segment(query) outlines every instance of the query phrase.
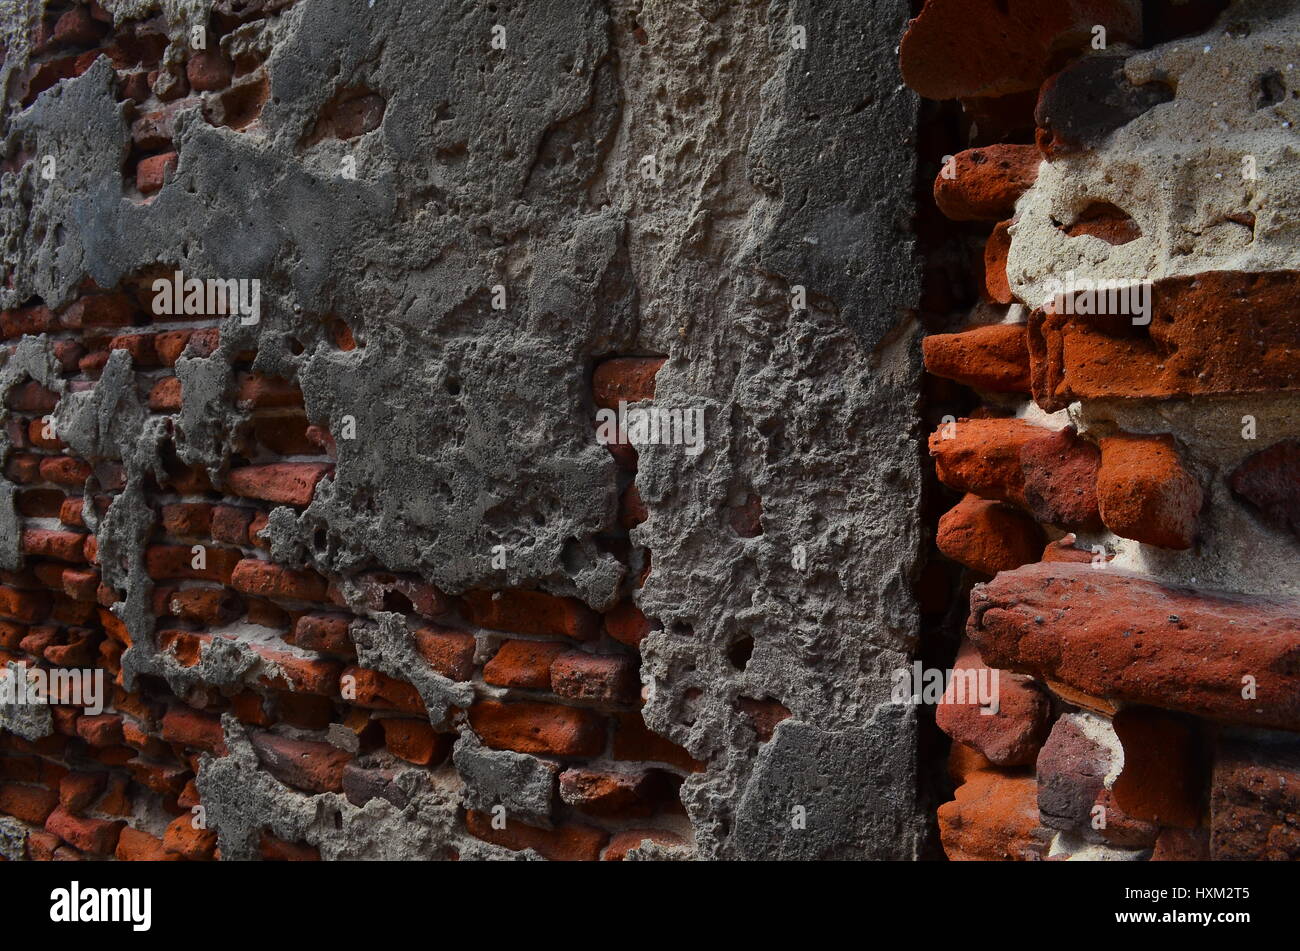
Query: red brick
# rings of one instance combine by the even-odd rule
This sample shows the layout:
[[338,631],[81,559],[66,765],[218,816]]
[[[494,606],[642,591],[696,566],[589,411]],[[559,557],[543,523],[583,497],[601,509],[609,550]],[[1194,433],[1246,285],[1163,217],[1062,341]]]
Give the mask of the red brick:
[[229,582],[234,589],[243,593],[260,597],[281,598],[304,601],[324,601],[326,594],[326,581],[311,569],[295,569],[252,558],[245,558],[236,565]]
[[934,99],[1000,96],[1037,89],[1067,55],[1087,53],[1093,38],[1093,24],[1105,24],[1109,43],[1138,43],[1142,38],[1141,5],[1134,0],[1068,0],[1045,4],[1035,0],[928,0],[918,16],[910,22],[899,46],[903,82],[924,97]]
[[92,473],[90,466],[82,460],[67,456],[55,456],[42,459],[39,468],[42,479],[49,482],[81,488]]
[[495,749],[509,749],[525,753],[541,753],[565,756],[597,756],[603,751],[605,744],[605,720],[591,711],[543,703],[526,702],[506,703],[483,699],[472,706],[469,715],[470,725],[485,743]]
[[10,310],[0,311],[0,338],[12,339],[27,335],[38,335],[51,332],[57,328],[58,321],[44,304]]
[[166,852],[189,861],[203,861],[212,860],[217,846],[217,835],[215,830],[194,828],[193,814],[187,813],[177,817],[166,827],[163,838],[163,847]]
[[255,510],[225,505],[216,505],[212,511],[210,529],[214,540],[241,547],[248,544],[249,527],[255,514]]
[[106,713],[93,716],[82,716],[77,719],[76,733],[92,747],[103,748],[123,743],[122,718],[115,714]]
[[32,786],[6,782],[0,784],[0,813],[12,816],[35,825],[43,825],[59,803],[59,796],[54,792],[41,786]]
[[684,771],[693,772],[703,770],[703,764],[697,761],[683,748],[648,729],[639,713],[627,713],[616,714],[611,758],[621,761],[659,762],[674,766]]
[[1112,786],[1115,804],[1129,816],[1168,827],[1197,828],[1204,809],[1204,792],[1208,777],[1200,732],[1188,719],[1156,710],[1128,707],[1119,711],[1112,720],[1113,727],[1124,748],[1123,770]]
[[465,612],[470,622],[477,626],[519,634],[545,636],[561,635],[580,640],[592,640],[599,632],[599,615],[575,598],[560,597],[536,591],[514,590],[494,593],[478,590],[469,592],[464,597]]
[[1021,452],[1026,443],[1051,431],[1017,419],[996,419],[960,419],[953,423],[941,425],[929,438],[929,451],[934,460],[939,479],[950,488],[988,499],[1007,502],[1025,507],[1024,478],[1021,465]]
[[351,679],[355,686],[355,697],[350,701],[361,707],[385,710],[395,710],[412,713],[426,713],[426,708],[417,690],[408,683],[388,676],[376,671],[356,666],[350,666],[344,670],[341,676],[342,682]]
[[180,412],[183,400],[181,380],[177,377],[165,377],[158,380],[149,393],[147,402],[150,409],[156,412]]
[[1101,439],[1101,462],[1097,477],[1097,496],[1101,520],[1116,534],[1147,544],[1176,549],[1190,549],[1195,539],[1199,514],[1205,500],[1200,485],[1183,465],[1172,437],[1122,434]]
[[27,427],[28,440],[31,445],[52,452],[62,452],[65,447],[64,443],[56,437],[52,436],[47,437],[46,433],[49,426],[44,416],[29,421]]
[[264,831],[261,837],[259,845],[259,854],[264,861],[321,861],[319,849],[306,843],[292,843],[286,842]]
[[87,8],[83,6],[76,6],[60,15],[56,22],[47,48],[51,49],[72,46],[92,46],[98,44],[105,31],[104,26],[96,22],[91,16]]
[[227,624],[245,614],[243,602],[233,593],[224,589],[195,588],[176,591],[170,594],[166,602],[167,614],[207,626],[218,627]]
[[385,744],[391,753],[409,762],[423,766],[434,765],[443,761],[449,753],[455,737],[451,734],[435,732],[428,721],[404,718],[385,718],[379,721],[383,729]]
[[558,695],[571,699],[616,703],[627,703],[635,699],[638,689],[635,665],[630,658],[622,655],[597,655],[576,651],[569,651],[556,658],[551,665],[552,690]]
[[190,538],[201,539],[209,537],[211,528],[212,506],[205,503],[175,503],[161,506],[161,519],[164,530],[167,534],[180,538]]
[[1248,457],[1231,474],[1229,481],[1233,493],[1254,507],[1267,522],[1300,536],[1300,440],[1291,439],[1279,442]]
[[1016,300],[1011,290],[1007,274],[1007,267],[1011,244],[1009,229],[1014,221],[1008,220],[997,223],[986,241],[983,254],[984,264],[984,297],[992,303],[1003,305],[1011,304]]
[[354,647],[348,630],[353,617],[345,615],[315,614],[304,614],[297,619],[293,633],[293,643],[300,648],[333,653],[354,654]]
[[27,858],[32,861],[53,861],[55,852],[61,845],[61,840],[56,836],[42,830],[30,831],[27,836]]
[[493,657],[483,667],[483,680],[492,685],[550,691],[551,687],[551,663],[568,650],[567,644],[557,642],[510,640],[504,642]]
[[320,480],[331,472],[333,467],[328,463],[275,463],[266,465],[250,466],[232,470],[227,477],[227,488],[232,494],[282,504],[304,507],[310,504],[316,487]]
[[242,409],[294,408],[303,406],[303,395],[297,384],[283,379],[254,373],[240,375],[237,386],[236,403]]
[[326,696],[336,696],[342,667],[338,662],[301,656],[285,651],[278,651],[258,646],[257,651],[262,658],[266,672],[260,679],[260,683],[282,690]]
[[93,327],[122,327],[132,325],[138,309],[127,294],[113,293],[88,295],[81,297],[67,308],[60,316],[60,321],[66,328],[76,330]]
[[285,784],[310,793],[342,792],[342,771],[349,760],[348,754],[328,744],[295,740],[269,733],[253,733],[251,739],[259,759],[268,772]]
[[56,808],[51,814],[45,824],[46,830],[58,836],[68,843],[81,851],[99,855],[109,855],[114,852],[120,832],[126,823],[118,821],[112,821],[74,816],[61,808]]
[[958,152],[941,171],[934,183],[933,192],[936,204],[947,217],[956,221],[1003,221],[1014,216],[1016,201],[1036,180],[1042,156],[1035,146],[998,144]]
[[[1032,764],[1048,735],[1051,711],[1046,695],[1032,684],[1005,671],[993,671],[985,665],[973,645],[965,641],[954,663],[954,676],[936,709],[936,724],[955,741],[977,751],[991,763],[999,767]],[[995,713],[986,713],[979,697],[980,684],[976,677],[997,678],[997,701]]]
[[9,389],[6,402],[10,408],[19,412],[38,414],[48,414],[53,412],[59,401],[59,395],[33,379]]
[[433,626],[415,628],[411,633],[417,650],[435,671],[453,681],[465,681],[470,679],[473,673],[476,642],[473,636],[464,632]]
[[59,803],[68,811],[74,814],[80,814],[95,801],[107,785],[107,772],[70,772],[61,779],[59,786]]
[[940,807],[938,817],[942,844],[949,861],[988,861],[1037,860],[1045,857],[1050,834],[1040,826],[1037,797],[1037,783],[1032,775],[1006,774],[990,769],[971,772],[956,790],[956,798]]
[[84,562],[84,542],[86,537],[83,533],[42,529],[27,529],[22,532],[21,541],[21,551],[27,555],[50,558],[66,562],[79,563]]
[[1294,742],[1286,743],[1275,737],[1268,741],[1249,741],[1244,738],[1226,737],[1220,740],[1216,751],[1211,795],[1210,856],[1218,861],[1295,861],[1300,858],[1300,755]]
[[[1229,723],[1300,730],[1300,671],[1288,660],[1300,650],[1300,611],[1292,604],[1214,592],[1176,589],[1110,568],[1099,570],[1076,563],[1038,564],[1003,573],[972,591],[968,634],[987,664],[1060,682],[1093,697],[1163,707]],[[1242,697],[1246,677],[1254,678],[1257,698]]]
[[16,590],[6,585],[0,587],[0,615],[28,624],[36,622],[47,615],[51,604],[49,595],[44,592]]
[[215,91],[228,86],[233,75],[233,64],[216,48],[195,52],[186,65],[186,75],[191,89],[197,92]]
[[669,790],[664,774],[652,771],[616,771],[585,768],[570,768],[561,774],[559,784],[560,796],[565,803],[590,815],[629,818],[650,816]]
[[167,742],[207,752],[217,756],[225,756],[226,748],[220,718],[214,715],[204,713],[182,705],[176,705],[169,708],[161,721],[161,737]]
[[604,617],[605,630],[609,636],[622,643],[638,649],[641,642],[653,629],[650,622],[631,599],[627,599],[610,610]]
[[161,189],[174,171],[178,162],[178,154],[173,151],[140,160],[137,167],[136,184],[139,191],[143,194],[150,194]]
[[204,545],[205,568],[192,568],[195,557],[193,546],[175,545],[150,545],[146,551],[146,570],[153,580],[188,579],[215,581],[225,584],[233,582],[234,573],[241,562],[242,554],[237,551]]
[[968,493],[959,504],[945,514],[939,521],[936,545],[943,554],[976,572],[990,576],[1038,560],[1046,540],[1042,530],[1034,519],[1020,510],[1001,502],[982,499]]
[[782,704],[769,698],[761,699],[741,696],[736,699],[736,707],[748,717],[760,741],[764,743],[771,739],[778,724],[792,715],[791,711]]
[[1063,409],[1075,400],[1149,398],[1244,394],[1300,389],[1300,323],[1276,320],[1276,314],[1287,313],[1300,290],[1300,270],[1253,273],[1222,271],[1159,279],[1151,288],[1151,318],[1143,333],[1135,333],[1131,316],[1067,314],[1035,309],[1028,323],[1034,399],[1048,412]]
[[115,852],[115,857],[122,861],[180,861],[180,856],[166,851],[161,840],[144,832],[128,827],[122,828]]
[[491,815],[470,810],[466,814],[466,826],[471,835],[513,851],[531,849],[550,861],[597,861],[608,838],[608,833],[589,826],[570,824],[551,830],[540,829],[507,819],[503,829],[493,829]]
[[1053,524],[1070,531],[1099,532],[1102,528],[1096,490],[1097,477],[1101,462],[1101,451],[1090,442],[1078,437],[1073,426],[1068,426],[1057,432],[1045,432],[1022,445],[1020,457],[1026,506],[1038,521]]
[[617,410],[620,401],[631,403],[653,399],[655,390],[655,375],[664,363],[666,358],[621,357],[607,360],[597,365],[594,371],[592,386],[594,399],[598,407]]
[[179,794],[191,774],[187,767],[156,762],[137,756],[126,764],[134,779],[142,785],[164,796]]

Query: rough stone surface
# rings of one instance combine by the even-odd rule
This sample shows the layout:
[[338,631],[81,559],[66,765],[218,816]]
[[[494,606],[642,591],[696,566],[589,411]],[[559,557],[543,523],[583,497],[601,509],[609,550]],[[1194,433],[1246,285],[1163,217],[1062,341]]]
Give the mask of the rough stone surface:
[[[741,858],[795,860],[892,857],[898,841],[914,841],[917,834],[906,798],[891,790],[897,780],[911,781],[916,767],[904,744],[894,745],[893,736],[913,730],[914,714],[909,706],[881,705],[867,724],[852,730],[828,731],[791,719],[783,720],[760,752],[754,773],[739,800],[736,816],[737,851]],[[792,821],[801,805],[805,809],[806,827],[799,827]],[[863,798],[863,788],[872,792]]]

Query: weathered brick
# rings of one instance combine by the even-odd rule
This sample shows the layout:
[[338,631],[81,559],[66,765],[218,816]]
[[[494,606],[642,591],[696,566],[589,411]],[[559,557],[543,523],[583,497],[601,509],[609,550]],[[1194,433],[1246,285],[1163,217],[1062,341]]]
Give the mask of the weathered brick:
[[1030,392],[1030,373],[1026,326],[1022,324],[994,324],[950,334],[931,334],[922,340],[925,367],[928,373],[979,389],[993,392],[1026,393]]
[[[1300,673],[1289,660],[1300,650],[1300,611],[1292,604],[1214,592],[1176,589],[1107,567],[1103,570],[1069,562],[1030,565],[1002,574],[973,590],[968,634],[987,663],[1055,681],[1097,697],[1176,710],[1229,723],[1300,730]],[[1243,696],[1245,684],[1254,684],[1255,697]]]
[[507,819],[503,829],[494,829],[491,814],[469,811],[466,814],[466,827],[472,835],[510,850],[521,851],[529,848],[550,861],[594,861],[599,859],[601,851],[608,839],[608,832],[592,827],[570,823],[550,830],[537,828]]
[[591,711],[543,703],[527,702],[505,703],[483,699],[472,706],[469,713],[470,725],[487,746],[497,749],[510,749],[518,752],[590,757],[598,755],[605,749],[605,720]]
[[230,585],[236,590],[249,595],[307,601],[324,601],[326,593],[326,581],[310,569],[296,569],[248,557],[236,565],[230,578]]
[[577,599],[552,595],[537,591],[515,590],[494,593],[477,589],[464,595],[465,612],[470,622],[477,626],[519,634],[543,636],[563,635],[579,640],[588,640],[598,636],[600,619],[597,614]]
[[629,657],[621,655],[597,655],[576,651],[568,651],[555,659],[551,666],[551,689],[558,695],[572,699],[617,703],[626,703],[635,698],[638,686],[635,675],[635,665]]
[[109,855],[113,853],[117,844],[119,835],[126,823],[86,817],[76,817],[60,807],[53,811],[45,823],[45,829],[81,851],[99,855]]
[[1101,439],[1101,466],[1097,475],[1096,492],[1101,519],[1109,529],[1119,535],[1147,544],[1176,549],[1190,548],[1194,541],[1204,496],[1200,485],[1184,466],[1172,437],[1120,434]]
[[332,466],[327,463],[275,463],[234,469],[227,476],[226,484],[229,491],[236,495],[281,504],[304,507],[310,504],[317,484],[332,471]]
[[510,640],[504,642],[493,657],[483,667],[483,678],[486,683],[501,686],[550,691],[551,687],[551,663],[568,649],[567,645],[559,642]]
[[263,766],[278,779],[288,785],[310,793],[338,792],[342,790],[343,771],[350,758],[347,753],[328,744],[308,741],[300,741],[265,732],[251,734],[252,743]]

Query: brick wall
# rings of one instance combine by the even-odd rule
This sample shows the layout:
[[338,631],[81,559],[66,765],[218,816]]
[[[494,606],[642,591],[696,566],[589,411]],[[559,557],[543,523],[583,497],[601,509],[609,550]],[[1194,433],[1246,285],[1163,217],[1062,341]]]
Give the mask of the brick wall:
[[[4,167],[0,464],[0,660],[31,672],[102,671],[108,687],[102,711],[62,687],[50,705],[0,706],[0,855],[7,859],[519,859],[914,857],[924,846],[926,820],[917,804],[914,715],[887,707],[888,673],[910,657],[919,533],[910,502],[920,468],[910,402],[920,373],[910,238],[915,98],[900,86],[892,47],[907,17],[900,0],[860,29],[839,28],[853,3],[725,4],[703,11],[619,2],[358,4],[350,0],[226,0],[189,4],[23,0],[3,12]],[[700,445],[607,443],[598,414],[630,405],[703,420]],[[795,112],[833,128],[830,170],[815,168],[823,149],[781,118]],[[810,243],[807,229],[872,215],[885,224]],[[213,281],[245,295],[223,305],[208,297]],[[827,438],[837,446],[833,466],[811,447]],[[882,483],[860,478],[869,464],[892,472]],[[867,763],[891,764],[868,784]]]
[[[1286,211],[1297,198],[1275,135],[1294,122],[1294,92],[1273,96],[1260,78],[1284,73],[1299,23],[1264,4],[1183,4],[965,4],[929,0],[901,44],[904,78],[924,96],[962,101],[961,149],[941,164],[932,191],[954,244],[972,259],[980,300],[966,312],[933,315],[924,348],[927,372],[946,382],[931,401],[930,455],[949,502],[937,525],[937,551],[963,568],[970,606],[956,668],[995,668],[1002,694],[999,713],[985,716],[974,701],[940,707],[938,724],[953,740],[949,763],[956,794],[937,813],[949,859],[1298,859],[1300,695],[1295,516],[1300,495],[1294,391],[1300,384],[1300,338],[1296,337],[1294,241],[1283,251]],[[1070,312],[1072,290],[1044,297],[1042,288],[1076,270],[1079,278],[1151,281],[1148,320],[1116,309]],[[1155,179],[1187,183],[1178,203],[1150,185]]]

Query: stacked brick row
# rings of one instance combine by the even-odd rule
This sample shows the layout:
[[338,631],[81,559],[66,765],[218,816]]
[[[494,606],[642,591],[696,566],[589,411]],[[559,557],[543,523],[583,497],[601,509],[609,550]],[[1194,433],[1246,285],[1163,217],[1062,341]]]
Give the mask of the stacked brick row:
[[[1098,144],[1088,136],[1090,77],[1099,56],[1088,46],[1098,24],[1107,26],[1110,43],[1148,44],[1208,28],[1222,4],[1144,5],[1124,1],[1043,5],[928,1],[901,44],[904,77],[920,94],[937,99],[958,99],[984,143],[951,157],[934,182],[934,200],[956,229],[983,237],[981,300],[956,332],[931,334],[923,341],[927,372],[969,388],[980,401],[976,410],[937,416],[929,447],[938,478],[954,495],[938,527],[937,548],[967,572],[971,608],[955,668],[998,678],[1000,701],[995,714],[950,687],[937,721],[953,740],[949,769],[957,790],[938,816],[943,847],[950,859],[1299,859],[1300,852],[1300,609],[1279,577],[1276,592],[1220,590],[1195,578],[1214,577],[1225,547],[1249,551],[1258,537],[1275,546],[1300,544],[1300,440],[1279,426],[1226,457],[1205,452],[1202,435],[1187,424],[1125,432],[1123,419],[1151,420],[1150,408],[1178,399],[1204,414],[1237,412],[1244,441],[1257,438],[1240,405],[1265,407],[1300,387],[1300,340],[1295,336],[1295,272],[1206,274],[1155,281],[1150,331],[1132,329],[1128,318],[1056,313],[1057,302],[1019,299],[1006,272],[1019,200],[1035,186],[1041,164]],[[1119,209],[1099,203],[1060,228],[1117,246],[1134,239],[1140,227]],[[1206,539],[1207,518],[1237,534]]]

